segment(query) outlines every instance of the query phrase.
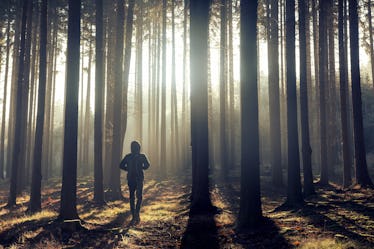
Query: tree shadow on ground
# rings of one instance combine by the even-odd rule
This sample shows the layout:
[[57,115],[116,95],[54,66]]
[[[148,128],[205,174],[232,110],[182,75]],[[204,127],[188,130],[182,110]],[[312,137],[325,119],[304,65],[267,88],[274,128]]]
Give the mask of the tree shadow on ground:
[[368,237],[363,234],[360,234],[352,230],[351,227],[359,229],[361,228],[355,221],[349,220],[350,225],[349,228],[338,223],[338,222],[323,214],[318,212],[315,207],[306,206],[301,210],[299,214],[307,218],[312,225],[321,229],[324,231],[332,233],[332,235],[339,235],[338,238],[345,240],[350,240],[355,242],[362,248],[374,248],[374,242],[370,241]]
[[[128,218],[130,215],[130,211],[119,213],[112,221],[104,225],[100,225],[93,229],[88,229],[85,227],[79,225],[70,230],[63,223],[53,222],[41,227],[44,229],[36,237],[32,238],[31,244],[42,243],[47,238],[51,238],[63,243],[66,248],[114,248],[122,238],[122,237],[126,235],[130,227],[130,223],[128,222]],[[83,225],[86,222],[82,222]]]
[[274,221],[266,217],[264,217],[261,225],[253,230],[249,230],[239,231],[235,233],[234,242],[240,244],[245,248],[269,248],[284,249],[293,248],[294,246],[289,243],[280,232],[279,228],[274,222]]
[[204,214],[194,215],[190,214],[187,227],[183,235],[181,243],[181,249],[203,249],[207,248],[212,249],[219,249],[218,231],[214,217],[215,213],[208,213]]

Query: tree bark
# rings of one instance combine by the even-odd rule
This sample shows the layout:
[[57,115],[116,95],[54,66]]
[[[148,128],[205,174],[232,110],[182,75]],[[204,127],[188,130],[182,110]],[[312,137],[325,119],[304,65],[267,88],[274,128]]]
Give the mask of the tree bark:
[[[8,93],[7,95],[8,83],[9,62],[10,52],[10,15],[10,6],[8,9],[8,16],[6,32],[6,59],[5,70],[4,75],[5,73],[4,84],[3,105],[2,115],[2,119],[0,141],[0,171],[1,169],[0,175],[1,179],[5,179],[4,171],[6,167],[4,155],[5,155],[5,125],[6,113],[7,101]],[[8,149],[9,147],[9,141],[8,143]]]
[[190,66],[191,70],[190,74],[191,80],[191,133],[192,155],[192,165],[193,177],[192,181],[193,187],[190,213],[195,213],[208,212],[212,210],[212,206],[209,191],[209,155],[208,132],[208,102],[207,89],[208,39],[209,13],[210,1],[190,0]]
[[287,197],[286,204],[290,206],[296,206],[302,204],[303,200],[301,188],[300,173],[299,145],[298,142],[297,109],[296,77],[295,48],[295,0],[286,0],[286,24],[287,22],[286,31],[286,70],[287,92],[287,122],[288,160],[288,174]]
[[372,12],[371,0],[368,0],[368,13],[369,31],[369,40],[370,50],[371,66],[371,70],[373,86],[374,88],[374,49],[373,34],[372,17]]
[[275,186],[282,186],[283,184],[281,156],[281,142],[280,119],[280,113],[279,82],[279,67],[278,56],[279,58],[278,41],[279,38],[278,33],[278,1],[272,0],[270,2],[271,9],[270,11],[269,22],[268,60],[269,66],[269,79],[268,77],[269,85],[269,98],[270,132],[271,161],[272,169],[272,181]]
[[69,0],[68,23],[67,57],[66,74],[66,86],[65,117],[64,140],[63,165],[62,185],[61,194],[61,203],[58,220],[70,220],[79,219],[76,206],[77,174],[77,159],[78,115],[78,101],[79,79],[80,44],[80,26],[81,0]]
[[351,69],[352,91],[353,119],[354,117],[354,131],[355,153],[356,181],[356,183],[364,187],[368,187],[373,188],[373,183],[370,178],[368,171],[366,159],[366,153],[364,139],[362,108],[361,88],[360,75],[359,47],[358,17],[358,5],[357,0],[349,0],[349,12],[350,30],[349,28],[350,36],[351,60]]
[[104,87],[104,61],[103,34],[104,30],[103,25],[103,0],[96,0],[96,42],[95,53],[96,57],[95,70],[95,105],[94,128],[94,201],[99,204],[103,204],[104,202],[103,172],[103,151],[102,146],[103,142],[103,138],[102,134],[103,130],[103,115],[104,103],[103,99]]
[[299,18],[300,60],[300,107],[301,119],[302,141],[302,156],[304,179],[304,196],[309,196],[315,194],[313,183],[313,179],[311,159],[311,151],[309,129],[309,120],[308,97],[308,84],[311,84],[307,80],[307,56],[306,25],[309,25],[306,21],[306,17],[307,5],[304,0],[298,0],[299,8]]
[[240,3],[240,55],[241,61],[240,65],[241,95],[241,159],[241,180],[240,209],[238,219],[238,229],[255,228],[260,224],[262,219],[262,214],[260,190],[260,173],[259,142],[258,90],[257,75],[257,63],[253,63],[253,60],[258,61],[257,48],[257,11],[258,1],[246,1],[242,0]]
[[348,187],[352,184],[351,175],[351,167],[352,163],[350,155],[350,151],[348,143],[348,113],[347,108],[348,102],[346,94],[348,86],[346,75],[347,66],[345,58],[346,56],[345,52],[344,37],[344,6],[343,2],[346,0],[339,0],[338,7],[338,14],[339,50],[339,64],[340,86],[340,100],[341,118],[342,136],[343,158],[343,187]]
[[223,179],[227,179],[229,172],[228,165],[226,128],[226,120],[227,84],[227,38],[226,31],[227,29],[226,0],[221,0],[220,7],[221,22],[220,27],[220,88],[220,155],[221,173]]
[[45,106],[46,75],[47,57],[46,49],[47,43],[47,0],[43,0],[41,6],[40,29],[39,52],[39,78],[38,97],[37,120],[35,134],[34,151],[32,177],[30,199],[29,206],[29,210],[33,213],[41,210],[41,183],[42,177],[41,166],[43,139],[44,114]]
[[113,133],[112,156],[112,163],[110,167],[110,180],[109,184],[110,194],[109,198],[113,200],[119,200],[122,196],[120,182],[120,172],[119,165],[122,155],[122,144],[123,142],[121,134],[122,126],[122,119],[123,87],[122,83],[123,71],[123,61],[124,39],[123,29],[124,23],[124,0],[117,0],[116,33],[117,34],[116,41],[116,52],[114,60],[115,72],[114,98],[113,109]]
[[15,116],[15,121],[14,125],[15,127],[15,131],[12,154],[12,163],[10,184],[10,188],[7,206],[11,208],[16,205],[16,201],[18,178],[18,170],[20,169],[21,161],[19,155],[21,151],[21,141],[22,143],[21,131],[23,124],[25,120],[22,116],[23,112],[23,102],[22,98],[24,89],[24,70],[26,29],[27,14],[28,0],[23,0],[22,5],[21,35],[20,48],[18,63],[18,73],[17,82]]
[[161,149],[160,168],[160,177],[165,179],[167,169],[166,168],[166,112],[166,41],[166,32],[167,4],[167,0],[163,0],[162,3],[162,68],[161,91],[161,146],[160,151]]
[[326,90],[328,86],[327,77],[327,28],[326,30],[327,8],[328,6],[326,1],[320,1],[319,27],[319,96],[320,132],[320,144],[321,142],[320,151],[320,162],[321,168],[320,185],[328,185],[329,181],[329,172],[327,158],[327,136],[326,107]]

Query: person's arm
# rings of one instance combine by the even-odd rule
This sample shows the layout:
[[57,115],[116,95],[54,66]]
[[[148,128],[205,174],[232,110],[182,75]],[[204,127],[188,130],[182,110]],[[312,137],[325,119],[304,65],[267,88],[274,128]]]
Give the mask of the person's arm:
[[149,168],[150,166],[150,164],[146,156],[143,154],[143,170],[145,170]]
[[128,162],[128,155],[126,155],[121,162],[119,166],[120,168],[121,169],[126,171],[128,170],[127,166]]

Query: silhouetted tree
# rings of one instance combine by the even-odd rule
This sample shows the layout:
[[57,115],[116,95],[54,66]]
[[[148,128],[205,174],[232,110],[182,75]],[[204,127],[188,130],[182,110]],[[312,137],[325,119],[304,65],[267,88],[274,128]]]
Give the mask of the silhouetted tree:
[[320,185],[327,185],[329,181],[329,173],[327,159],[327,133],[326,110],[326,90],[328,85],[327,76],[327,31],[326,24],[327,10],[328,6],[327,1],[320,1],[319,26],[319,98],[320,130],[320,144],[321,142],[320,151],[320,160],[321,168]]
[[103,173],[103,151],[102,147],[103,139],[102,135],[103,129],[103,113],[104,105],[103,101],[104,87],[104,63],[103,30],[103,0],[96,0],[96,45],[95,50],[96,54],[95,73],[95,106],[94,129],[94,201],[100,204],[104,203]]
[[110,167],[110,180],[109,184],[110,194],[110,199],[115,200],[119,200],[122,196],[121,192],[120,179],[120,172],[119,165],[122,155],[123,139],[121,129],[122,131],[122,119],[123,87],[123,61],[124,39],[124,20],[125,16],[124,11],[124,0],[117,0],[116,33],[117,37],[115,42],[116,50],[114,61],[115,70],[114,85],[113,119],[113,133],[112,156],[112,163]]
[[351,166],[352,164],[350,154],[350,149],[348,143],[348,114],[348,102],[346,93],[348,89],[348,84],[346,76],[346,72],[347,68],[345,57],[346,57],[344,43],[344,6],[343,2],[346,0],[339,0],[338,5],[338,29],[339,51],[339,64],[340,86],[340,97],[341,119],[342,134],[343,160],[343,186],[346,187],[350,186],[352,182],[351,179]]
[[240,209],[238,219],[238,229],[254,228],[259,224],[262,218],[262,213],[260,191],[259,131],[258,103],[257,62],[257,11],[258,1],[250,1],[242,0],[240,3],[240,62],[241,99],[241,112],[242,116],[241,121],[241,180]]
[[38,212],[41,208],[41,182],[42,178],[41,163],[42,158],[43,138],[44,116],[45,105],[46,77],[47,57],[47,53],[46,49],[47,45],[47,0],[43,0],[41,6],[40,29],[39,52],[39,76],[38,99],[38,104],[35,137],[32,178],[29,208],[29,212]]
[[369,49],[370,53],[371,65],[371,70],[373,86],[374,86],[374,45],[373,36],[372,13],[372,1],[370,0],[367,1],[368,15],[368,19],[369,25],[368,23],[369,31],[369,44],[370,48]]
[[16,96],[16,100],[14,126],[15,131],[12,154],[12,163],[10,184],[10,188],[7,206],[11,208],[16,205],[16,201],[18,178],[18,172],[22,163],[19,155],[21,151],[21,141],[22,143],[21,131],[23,124],[26,120],[22,115],[23,113],[23,102],[22,98],[24,89],[24,70],[25,50],[26,30],[27,12],[28,4],[29,0],[22,0],[22,13],[21,30],[20,49],[18,63],[18,71]]
[[161,155],[160,160],[160,178],[164,178],[166,174],[166,47],[167,43],[166,36],[167,10],[167,0],[163,0],[162,3],[162,60],[162,68],[161,91],[161,136],[160,147],[161,145],[160,151]]
[[350,36],[351,66],[352,95],[352,99],[354,123],[354,132],[355,154],[356,179],[356,183],[364,187],[373,187],[373,184],[368,173],[366,158],[366,153],[364,139],[363,121],[362,112],[361,86],[360,77],[359,45],[358,18],[358,5],[357,0],[349,0],[349,12],[350,30],[349,28]]
[[[10,56],[10,44],[11,40],[10,33],[10,26],[11,21],[10,12],[11,6],[9,2],[8,4],[7,14],[6,41],[6,57],[4,77],[4,86],[3,103],[1,124],[0,147],[0,175],[1,179],[4,179],[4,170],[6,169],[5,164],[5,119],[7,103],[8,93],[7,95],[8,83],[9,62]],[[8,140],[8,149],[9,147],[9,138]],[[7,163],[9,163],[9,161],[7,158]],[[7,175],[10,172],[6,172]]]
[[300,56],[300,107],[302,138],[302,153],[304,180],[304,196],[308,196],[315,193],[313,183],[313,179],[311,159],[311,151],[309,131],[309,120],[308,97],[308,84],[311,84],[307,80],[307,60],[306,37],[306,14],[307,8],[306,4],[304,0],[298,0],[299,8],[299,22]]
[[220,30],[220,88],[220,134],[220,160],[222,175],[224,179],[228,177],[229,172],[229,168],[227,144],[226,128],[227,98],[227,33],[227,11],[226,0],[220,0],[220,13],[221,17]]
[[300,205],[303,201],[300,176],[300,167],[299,150],[298,137],[297,114],[297,103],[295,57],[295,0],[286,0],[286,71],[287,93],[287,122],[288,160],[288,175],[287,196],[286,205],[292,206],[296,205]]
[[208,167],[209,163],[208,126],[208,113],[207,72],[208,56],[207,58],[208,46],[208,32],[210,0],[190,0],[190,59],[191,95],[191,134],[192,156],[192,194],[191,213],[196,213],[210,211],[212,207],[209,191],[209,180],[208,175],[209,171]]
[[278,59],[279,55],[279,49],[278,42],[279,38],[278,33],[278,0],[271,0],[270,5],[268,29],[269,29],[268,54],[269,80],[269,104],[270,126],[270,141],[271,153],[272,175],[272,181],[275,186],[279,186],[283,185],[282,173],[281,150],[280,109],[279,88],[279,63]]
[[69,0],[68,21],[67,53],[66,70],[66,86],[65,117],[64,140],[63,163],[63,168],[60,211],[58,219],[61,220],[67,220],[78,219],[76,204],[77,176],[77,154],[78,120],[78,103],[79,81],[80,42],[80,20],[81,0]]

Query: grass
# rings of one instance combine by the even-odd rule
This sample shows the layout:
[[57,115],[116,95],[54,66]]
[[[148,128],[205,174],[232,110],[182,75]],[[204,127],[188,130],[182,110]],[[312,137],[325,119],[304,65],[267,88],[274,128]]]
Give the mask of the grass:
[[359,248],[374,248],[374,194],[373,190],[357,189],[342,191],[334,188],[327,190],[319,189],[317,196],[308,199],[304,207],[297,210],[274,211],[284,200],[284,190],[267,188],[263,189],[263,214],[267,218],[263,226],[256,231],[239,235],[234,229],[239,206],[239,185],[233,184],[215,186],[211,191],[212,203],[221,210],[217,215],[189,217],[188,198],[190,187],[173,180],[158,183],[152,180],[145,181],[143,202],[141,214],[141,223],[137,226],[129,226],[131,218],[129,210],[127,186],[123,186],[124,200],[109,202],[102,208],[95,206],[92,202],[92,178],[79,179],[77,208],[85,229],[68,234],[64,230],[52,223],[59,213],[59,189],[56,181],[52,181],[43,188],[43,211],[32,215],[25,214],[29,198],[27,193],[23,193],[17,200],[17,207],[13,210],[5,209],[7,186],[0,184],[0,247],[13,248],[180,248],[192,248],[204,245],[205,248],[312,248],[344,249]]

